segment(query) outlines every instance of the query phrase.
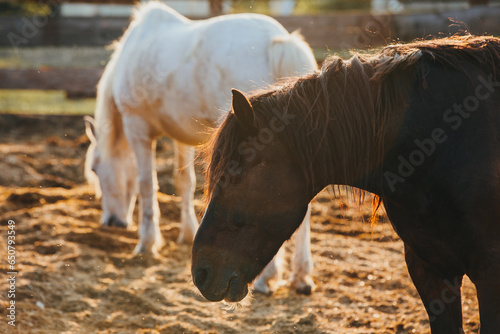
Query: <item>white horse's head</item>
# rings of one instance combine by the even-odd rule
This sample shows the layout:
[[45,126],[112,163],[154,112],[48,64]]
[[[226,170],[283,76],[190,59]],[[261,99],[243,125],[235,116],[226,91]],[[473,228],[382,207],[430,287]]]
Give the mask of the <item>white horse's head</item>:
[[116,226],[125,227],[131,225],[132,221],[132,216],[138,191],[137,178],[137,168],[135,159],[133,154],[128,146],[124,149],[123,145],[117,145],[116,149],[111,152],[106,152],[105,146],[100,144],[103,136],[110,136],[111,134],[98,129],[93,118],[89,116],[84,117],[86,129],[86,133],[91,142],[86,155],[85,168],[85,175],[88,182],[95,187],[96,197],[101,199],[102,212],[101,221],[104,226]]

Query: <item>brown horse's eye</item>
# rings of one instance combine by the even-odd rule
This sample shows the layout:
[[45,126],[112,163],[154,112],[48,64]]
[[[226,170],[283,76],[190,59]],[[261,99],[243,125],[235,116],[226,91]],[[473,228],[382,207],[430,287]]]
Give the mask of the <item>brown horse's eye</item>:
[[239,174],[232,175],[231,178],[231,184],[237,184],[241,183],[243,176],[242,178],[242,173],[237,173]]
[[243,214],[239,213],[235,213],[232,218],[232,223],[235,227],[240,228],[244,226],[245,224],[245,218]]

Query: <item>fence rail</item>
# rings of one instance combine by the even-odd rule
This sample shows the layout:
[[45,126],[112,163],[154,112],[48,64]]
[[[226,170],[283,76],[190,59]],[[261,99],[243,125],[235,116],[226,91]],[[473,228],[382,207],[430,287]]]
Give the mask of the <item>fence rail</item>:
[[91,97],[96,95],[96,86],[103,72],[103,68],[46,68],[41,69],[0,69],[0,89],[29,89],[52,90],[63,90],[67,92],[68,96],[72,98],[83,97]]
[[[327,48],[334,51],[353,49],[361,49],[366,47],[383,45],[394,40],[409,41],[415,38],[425,38],[430,35],[437,36],[441,33],[453,34],[461,30],[466,30],[474,34],[491,34],[500,36],[500,6],[477,6],[467,10],[437,13],[398,15],[320,15],[276,17],[290,32],[299,29],[312,48]],[[27,47],[52,45],[59,46],[102,46],[107,45],[120,36],[129,23],[129,18],[102,17],[88,18],[72,18],[56,17],[52,18],[4,17],[0,23],[0,47]],[[59,89],[66,90],[70,96],[95,96],[95,86],[102,72],[100,68],[88,69],[59,69],[53,68],[38,70],[0,70],[0,89]]]
[[[307,41],[314,47],[327,47],[331,49],[346,48],[362,48],[384,44],[388,41],[399,39],[405,41],[417,38],[421,38],[431,35],[456,33],[459,29],[467,29],[476,34],[486,33],[500,35],[500,6],[479,6],[464,10],[419,14],[403,14],[381,15],[359,14],[334,14],[276,17],[276,19],[290,31],[300,28]],[[2,17],[0,25],[0,46],[9,47],[27,47],[51,45],[66,46],[78,45],[93,46],[100,46],[107,45],[120,36],[129,23],[129,19],[120,17],[68,18],[59,17]],[[455,22],[463,22],[457,26]]]

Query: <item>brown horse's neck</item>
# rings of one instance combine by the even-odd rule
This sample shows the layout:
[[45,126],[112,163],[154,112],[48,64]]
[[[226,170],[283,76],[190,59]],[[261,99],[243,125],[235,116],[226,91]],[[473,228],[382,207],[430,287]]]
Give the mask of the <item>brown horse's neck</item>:
[[286,125],[278,133],[281,139],[295,157],[305,176],[311,192],[315,194],[329,184],[340,184],[360,187],[359,183],[381,163],[388,149],[398,133],[403,114],[409,103],[409,95],[416,71],[415,66],[397,65],[404,64],[404,57],[392,58],[393,66],[379,66],[386,59],[353,57],[348,62],[336,57],[324,64],[320,72],[301,78],[279,88],[256,96],[250,99],[254,110],[254,123],[257,129],[267,128],[276,117]]

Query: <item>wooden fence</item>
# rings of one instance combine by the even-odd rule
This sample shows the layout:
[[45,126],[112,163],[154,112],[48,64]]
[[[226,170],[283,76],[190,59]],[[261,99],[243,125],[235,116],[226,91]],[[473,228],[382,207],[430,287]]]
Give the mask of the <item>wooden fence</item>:
[[[409,41],[415,38],[425,38],[431,35],[436,37],[441,33],[452,34],[462,30],[467,30],[474,34],[489,34],[500,35],[500,7],[486,7],[478,6],[470,9],[450,12],[403,15],[323,15],[276,17],[289,31],[300,29],[305,38],[313,48],[319,48],[337,51],[383,45],[395,40],[402,41]],[[0,23],[0,47],[27,47],[52,45],[59,46],[83,45],[90,46],[105,46],[120,36],[129,23],[129,18],[70,18],[56,17],[52,18],[3,17]],[[95,87],[103,69],[75,69],[15,70],[1,69],[0,74],[0,89],[12,88],[23,89],[64,89],[72,96],[95,96]]]
[[[303,35],[312,47],[327,47],[331,49],[349,48],[362,48],[384,44],[388,41],[399,39],[404,41],[444,33],[454,33],[461,29],[470,29],[471,33],[480,34],[487,33],[500,35],[500,6],[479,6],[464,10],[419,14],[370,15],[366,14],[334,14],[276,17],[276,19],[290,31],[301,29]],[[129,23],[129,18],[114,17],[75,18],[61,17],[2,17],[0,24],[0,46],[7,47],[27,47],[51,45],[66,46],[78,45],[95,46],[105,46],[120,36]],[[453,22],[463,22],[462,26],[455,26]]]
[[102,68],[43,68],[39,69],[0,69],[0,89],[31,89],[54,90],[63,90],[67,92],[68,97],[72,98],[89,97],[95,96],[97,83],[103,72]]

